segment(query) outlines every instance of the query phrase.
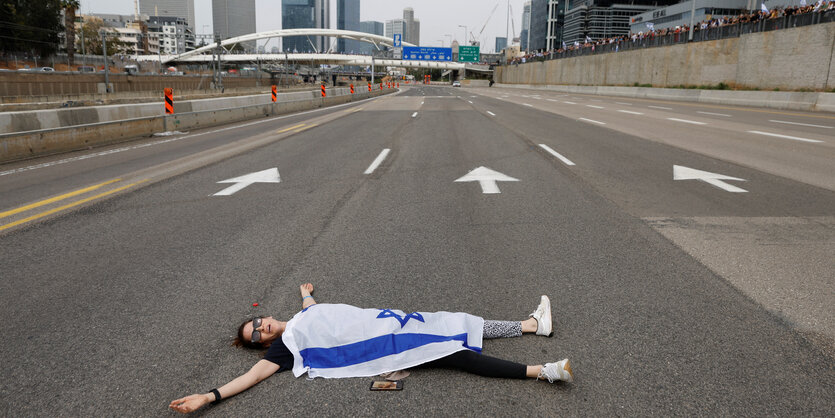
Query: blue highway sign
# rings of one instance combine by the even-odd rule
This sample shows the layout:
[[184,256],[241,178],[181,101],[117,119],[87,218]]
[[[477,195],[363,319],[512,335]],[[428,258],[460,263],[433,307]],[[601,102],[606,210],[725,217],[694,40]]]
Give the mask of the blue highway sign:
[[452,61],[452,48],[428,47],[403,47],[402,59],[407,60],[443,61]]

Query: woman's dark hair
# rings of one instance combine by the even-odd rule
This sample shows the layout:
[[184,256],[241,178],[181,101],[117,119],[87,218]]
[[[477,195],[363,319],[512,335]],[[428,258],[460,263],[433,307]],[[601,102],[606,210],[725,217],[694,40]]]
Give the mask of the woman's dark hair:
[[253,349],[265,349],[264,345],[260,342],[254,343],[248,338],[244,338],[244,328],[246,324],[251,322],[256,318],[252,318],[243,322],[239,327],[237,333],[237,337],[233,341],[232,345],[238,347],[243,347]]

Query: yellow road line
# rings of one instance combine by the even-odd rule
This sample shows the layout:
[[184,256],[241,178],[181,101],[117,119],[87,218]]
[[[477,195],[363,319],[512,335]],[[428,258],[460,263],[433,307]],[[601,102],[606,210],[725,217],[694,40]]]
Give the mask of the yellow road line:
[[276,133],[283,133],[306,125],[303,123],[291,127],[276,131]]
[[320,124],[316,123],[304,127],[295,131],[294,132],[294,133],[298,133],[311,128],[315,127],[319,125]]
[[141,180],[141,181],[133,183],[90,197],[53,209],[4,225],[0,226],[0,232],[18,225],[32,221],[66,209],[106,196],[129,188],[148,180]]
[[0,218],[6,217],[55,202],[100,188],[106,185],[120,181],[122,179],[115,179],[85,188],[77,190],[61,195],[28,205],[0,213]]

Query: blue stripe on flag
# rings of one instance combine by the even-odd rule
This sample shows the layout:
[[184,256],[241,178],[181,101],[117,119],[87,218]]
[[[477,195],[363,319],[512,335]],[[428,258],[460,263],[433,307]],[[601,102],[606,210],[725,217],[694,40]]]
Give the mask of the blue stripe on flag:
[[449,336],[413,333],[384,335],[355,343],[333,347],[319,347],[309,348],[299,351],[303,359],[304,366],[319,369],[345,367],[366,362],[387,356],[400,353],[429,344],[450,341],[461,341],[464,347],[480,353],[481,347],[468,347],[467,342],[467,333]]

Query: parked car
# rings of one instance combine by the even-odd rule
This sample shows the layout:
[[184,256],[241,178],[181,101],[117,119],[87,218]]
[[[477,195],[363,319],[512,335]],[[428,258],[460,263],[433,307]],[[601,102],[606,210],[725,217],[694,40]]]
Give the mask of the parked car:
[[37,69],[36,70],[36,71],[45,72],[55,72],[54,68],[50,67],[41,67]]
[[455,87],[461,87],[461,85],[460,81],[456,80],[454,82],[453,80],[452,86]]

